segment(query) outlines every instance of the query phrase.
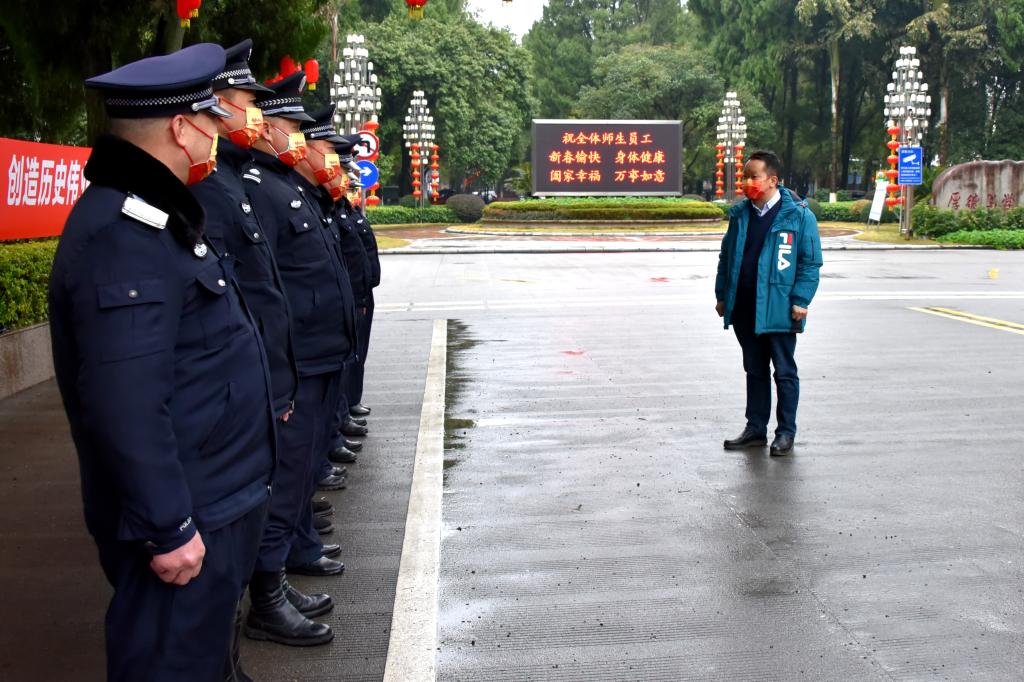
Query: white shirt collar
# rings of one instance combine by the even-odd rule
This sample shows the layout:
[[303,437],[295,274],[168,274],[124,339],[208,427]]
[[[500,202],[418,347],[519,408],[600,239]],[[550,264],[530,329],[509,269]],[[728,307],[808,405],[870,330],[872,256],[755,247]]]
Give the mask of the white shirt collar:
[[774,196],[764,204],[763,208],[759,209],[755,204],[751,203],[752,207],[759,217],[763,217],[781,198],[781,189],[776,187],[776,192]]

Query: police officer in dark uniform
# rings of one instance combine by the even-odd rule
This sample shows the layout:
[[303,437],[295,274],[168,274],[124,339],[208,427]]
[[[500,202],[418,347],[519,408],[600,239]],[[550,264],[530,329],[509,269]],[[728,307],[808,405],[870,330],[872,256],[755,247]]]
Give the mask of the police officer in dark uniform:
[[[331,627],[309,620],[333,609],[333,602],[327,594],[305,595],[289,585],[272,555],[279,528],[294,528],[303,509],[289,490],[301,484],[307,471],[303,449],[308,438],[293,431],[303,420],[291,421],[299,381],[293,350],[291,317],[280,273],[260,221],[246,192],[254,184],[243,179],[243,175],[256,171],[251,177],[259,180],[250,149],[263,131],[262,111],[254,106],[255,96],[273,92],[257,83],[247,63],[253,46],[249,39],[227,49],[225,69],[211,83],[224,108],[235,114],[219,124],[219,162],[215,173],[191,189],[206,211],[206,237],[222,252],[231,254],[237,261],[236,270],[239,283],[263,339],[269,362],[277,427],[279,453],[275,493],[270,502],[268,542],[263,544],[270,557],[257,560],[258,571],[253,578],[253,615],[248,624],[249,633],[261,632],[266,638],[287,643],[319,644],[331,640]],[[329,553],[340,554],[340,545],[324,548]]]
[[[358,362],[347,375],[346,393],[350,409],[350,415],[354,418],[364,418],[370,414],[371,409],[362,404],[362,399],[366,361],[371,333],[375,302],[372,290],[381,284],[381,269],[377,241],[370,222],[367,217],[353,207],[346,197],[344,201],[346,205],[345,211],[355,232],[362,242],[367,258],[369,269],[367,280],[368,287],[363,308],[357,310]],[[350,157],[353,148],[358,139],[358,135],[346,136],[346,143],[337,147],[342,159],[342,165],[345,165],[346,156]]]
[[98,138],[84,173],[92,183],[69,215],[53,266],[49,298],[55,371],[79,458],[86,523],[98,546],[101,565],[114,590],[106,621],[108,680],[217,682],[223,678],[237,603],[254,565],[267,506],[274,460],[273,419],[267,361],[260,339],[235,282],[232,257],[220,255],[203,237],[204,211],[185,187],[206,177],[215,163],[217,129],[212,116],[231,116],[218,107],[209,82],[226,64],[222,47],[202,43],[170,55],[144,59],[85,82],[102,92],[112,134]]
[[[292,420],[300,420],[295,432],[305,435],[306,476],[283,493],[294,497],[296,505],[302,505],[302,513],[294,529],[279,528],[267,533],[273,536],[274,553],[261,551],[261,571],[279,570],[287,558],[289,571],[309,575],[333,575],[343,572],[343,564],[322,555],[323,547],[313,526],[312,499],[321,455],[325,450],[331,418],[341,389],[341,371],[354,357],[356,349],[354,310],[348,276],[336,255],[333,238],[317,201],[318,188],[297,170],[322,166],[323,160],[316,158],[304,161],[308,150],[299,127],[300,122],[310,120],[300,101],[306,78],[299,72],[272,85],[273,94],[262,94],[256,102],[265,118],[263,133],[253,149],[254,165],[242,175],[249,189],[248,194],[274,254],[292,315],[294,348],[300,378]],[[327,483],[344,486],[344,474],[332,473]]]

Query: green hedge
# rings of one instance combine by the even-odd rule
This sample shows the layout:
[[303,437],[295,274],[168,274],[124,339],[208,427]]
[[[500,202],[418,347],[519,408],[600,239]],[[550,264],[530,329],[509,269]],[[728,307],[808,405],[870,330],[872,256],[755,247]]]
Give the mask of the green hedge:
[[925,204],[918,204],[913,209],[913,230],[916,235],[937,238],[957,232],[1013,231],[1024,231],[1024,206],[1007,210],[978,208],[980,209],[955,211],[947,209],[941,209]]
[[684,199],[616,198],[597,199],[550,199],[515,202],[494,202],[485,209],[483,218],[487,221],[535,222],[570,220],[591,221],[621,221],[642,220],[659,221],[712,220],[724,218],[723,210],[715,204]]
[[445,206],[432,206],[424,208],[410,208],[398,206],[382,206],[367,209],[367,216],[372,225],[406,224],[421,223],[455,223],[460,222],[453,211]]
[[48,315],[47,296],[49,279],[57,243],[56,239],[0,244],[0,328],[18,328],[45,321]]
[[478,221],[482,218],[485,207],[485,202],[480,196],[471,194],[457,194],[448,198],[447,205],[462,223],[474,223]]
[[999,249],[1024,249],[1024,230],[1018,229],[990,229],[986,230],[959,230],[942,236],[937,240],[943,243],[951,243],[969,245],[989,246]]

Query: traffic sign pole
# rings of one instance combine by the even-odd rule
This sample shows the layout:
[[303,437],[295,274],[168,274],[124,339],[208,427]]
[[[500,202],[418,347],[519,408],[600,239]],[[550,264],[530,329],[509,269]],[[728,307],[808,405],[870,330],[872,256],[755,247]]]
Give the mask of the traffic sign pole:
[[899,161],[898,166],[898,182],[903,188],[903,200],[900,218],[900,232],[908,238],[912,236],[912,212],[915,186],[922,184],[923,180],[923,149],[918,146],[901,146],[898,150]]

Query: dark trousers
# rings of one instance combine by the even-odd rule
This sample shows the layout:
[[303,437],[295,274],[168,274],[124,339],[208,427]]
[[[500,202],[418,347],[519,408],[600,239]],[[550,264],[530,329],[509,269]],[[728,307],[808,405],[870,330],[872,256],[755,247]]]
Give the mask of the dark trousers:
[[776,434],[796,436],[796,416],[799,399],[799,382],[797,366],[794,357],[797,335],[793,333],[774,333],[755,335],[753,315],[745,315],[733,320],[733,328],[742,350],[744,369],[746,373],[746,412],[747,426],[761,433],[766,433],[771,411],[771,384],[770,365],[774,366],[774,377],[777,394],[777,423]]
[[295,409],[287,422],[278,421],[278,460],[267,523],[260,546],[259,558],[256,565],[257,570],[270,572],[282,570],[291,552],[293,543],[307,525],[312,530],[311,486],[310,482],[319,466],[320,449],[316,446],[323,440],[318,434],[325,428],[325,406],[336,400],[337,376],[337,372],[300,377],[295,403]]
[[305,476],[298,487],[296,502],[301,508],[287,550],[281,556],[281,565],[295,566],[315,561],[322,556],[323,545],[313,523],[312,498],[316,491],[316,483],[322,476],[321,468],[324,461],[333,424],[335,411],[341,391],[341,370],[325,374],[300,378],[300,390],[303,381],[314,381],[316,389],[311,409],[315,414],[314,422],[307,432],[310,443],[309,457]]
[[358,307],[356,312],[357,332],[358,361],[352,366],[346,374],[345,385],[345,395],[349,405],[354,406],[361,403],[363,390],[365,361],[367,357],[374,311],[374,299],[371,291],[365,315]]
[[115,591],[106,615],[107,679],[111,682],[181,682],[221,682],[233,637],[237,605],[252,572],[267,511],[266,502],[239,519],[218,530],[200,532],[206,551],[200,574],[183,587],[162,582],[150,567],[151,556],[136,544],[116,541],[98,543],[101,565]]

